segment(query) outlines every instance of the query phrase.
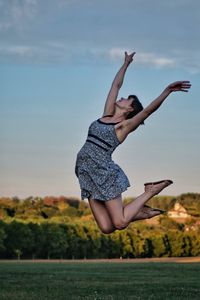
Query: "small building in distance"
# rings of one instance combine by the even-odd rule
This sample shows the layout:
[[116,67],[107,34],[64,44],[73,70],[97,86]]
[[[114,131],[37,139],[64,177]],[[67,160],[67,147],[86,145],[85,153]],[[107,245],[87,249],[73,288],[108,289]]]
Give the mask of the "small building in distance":
[[167,215],[171,218],[178,219],[177,221],[181,219],[182,220],[187,219],[192,217],[191,215],[187,213],[187,211],[181,204],[177,202],[177,204],[176,202],[173,209],[168,211]]

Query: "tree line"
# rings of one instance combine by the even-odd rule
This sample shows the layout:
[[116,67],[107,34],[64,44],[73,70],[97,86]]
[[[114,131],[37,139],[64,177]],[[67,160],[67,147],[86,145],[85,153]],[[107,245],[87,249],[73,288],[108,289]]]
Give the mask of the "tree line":
[[[127,258],[177,256],[200,256],[200,225],[198,222],[200,214],[200,194],[188,193],[177,197],[167,196],[158,196],[149,201],[148,205],[168,210],[172,208],[177,201],[185,208],[192,218],[183,223],[177,222],[165,215],[160,216],[156,225],[145,223],[145,221],[138,221],[130,224],[128,228],[122,231],[118,230],[109,235],[101,233],[96,224],[87,203],[76,198],[58,197],[29,197],[23,200],[16,197],[11,198],[5,197],[0,197],[0,259],[7,259],[19,258],[28,259],[40,259],[61,258],[65,259],[96,258]],[[128,198],[123,201],[128,202],[133,198]]]
[[[41,197],[33,197],[31,196],[24,199],[20,199],[17,197],[10,198],[8,197],[0,197],[0,219],[7,222],[14,220],[40,222],[44,220],[61,221],[65,222],[70,221],[75,218],[81,219],[83,217],[91,215],[91,212],[87,202],[85,201],[81,201],[77,198],[61,196],[59,197],[47,196],[43,198]],[[200,194],[194,193],[186,193],[188,194],[183,194],[177,197],[169,196],[156,196],[147,203],[150,205],[161,209],[168,210],[172,209],[175,203],[178,202],[185,208],[189,214],[196,218],[200,218]],[[134,199],[130,197],[124,199],[124,202],[128,202]]]
[[43,259],[58,258],[62,259],[105,258],[131,258],[185,256],[196,256],[200,255],[200,241],[199,232],[193,231],[189,232],[185,232],[175,229],[162,232],[150,227],[148,230],[141,227],[136,227],[133,222],[128,228],[122,231],[118,230],[109,235],[101,234],[98,228],[95,226],[79,224],[59,224],[44,222],[41,224],[31,223],[23,223],[14,221],[7,223],[0,221],[0,259],[7,259],[19,258],[28,259],[34,259],[39,258]]

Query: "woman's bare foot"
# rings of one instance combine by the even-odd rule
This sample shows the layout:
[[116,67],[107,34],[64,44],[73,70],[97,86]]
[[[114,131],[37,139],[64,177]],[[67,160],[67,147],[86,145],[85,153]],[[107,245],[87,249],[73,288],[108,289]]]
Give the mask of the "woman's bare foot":
[[154,211],[158,211],[162,214],[168,212],[165,210],[161,210],[163,209],[156,208],[146,205],[143,206],[147,208],[148,208]]
[[166,179],[168,180],[163,180],[155,182],[151,182],[147,183],[144,184],[145,188],[145,192],[148,192],[152,193],[153,196],[160,193],[163,189],[172,184],[174,182],[171,180]]
[[142,207],[140,211],[138,213],[134,218],[133,221],[148,219],[152,218],[161,214],[163,214],[157,210],[157,211],[152,209],[149,207]]

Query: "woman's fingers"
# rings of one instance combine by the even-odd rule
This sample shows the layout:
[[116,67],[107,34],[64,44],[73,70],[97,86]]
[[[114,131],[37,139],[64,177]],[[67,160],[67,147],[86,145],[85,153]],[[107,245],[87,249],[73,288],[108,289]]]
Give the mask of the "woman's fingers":
[[188,92],[188,90],[189,90],[191,86],[190,81],[186,80],[184,81],[177,81],[170,84],[167,88],[169,91],[174,92],[179,91]]
[[177,82],[176,82],[171,85],[172,89],[178,90],[182,90],[187,91],[187,88],[188,90],[191,86],[190,81],[179,81]]
[[133,58],[133,56],[137,53],[135,52],[134,52],[130,54],[130,57]]
[[133,57],[136,53],[137,52],[135,52],[128,54],[126,50],[125,52],[125,56]]
[[181,91],[186,92],[188,92],[188,90],[191,86],[190,82],[188,81],[184,81],[183,83],[182,81],[181,87]]
[[136,52],[134,52],[130,54],[127,53],[127,51],[125,51],[125,62],[129,64],[133,61],[133,56],[134,56]]
[[180,83],[182,84],[180,85],[185,86],[191,86],[190,82],[188,81],[184,81]]

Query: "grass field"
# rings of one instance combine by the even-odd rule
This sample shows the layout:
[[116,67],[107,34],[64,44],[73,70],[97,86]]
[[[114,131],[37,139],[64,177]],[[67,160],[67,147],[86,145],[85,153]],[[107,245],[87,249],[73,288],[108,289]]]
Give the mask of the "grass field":
[[181,300],[185,299],[189,300],[200,299],[200,263],[157,263],[159,262],[135,263],[106,262],[86,263],[43,263],[39,262],[35,263],[27,262],[0,262],[0,300],[7,300],[73,300],[77,299],[100,300],[104,300],[151,299],[170,300],[177,299]]

